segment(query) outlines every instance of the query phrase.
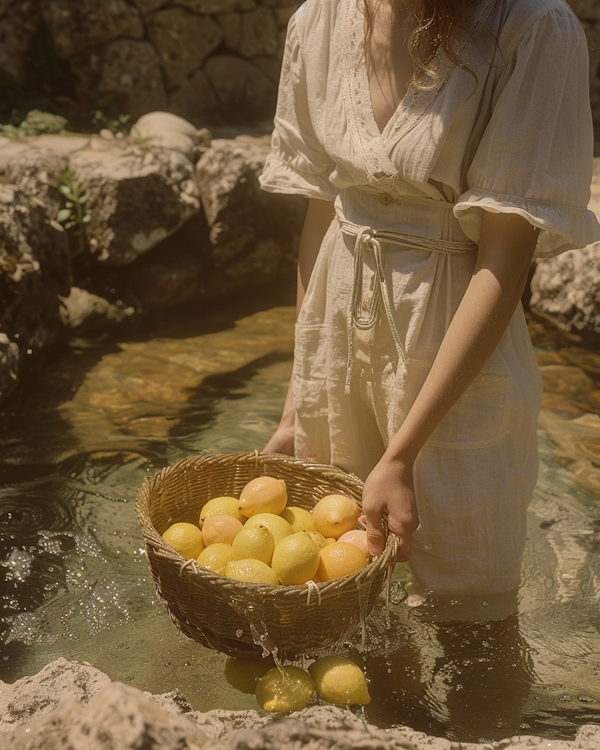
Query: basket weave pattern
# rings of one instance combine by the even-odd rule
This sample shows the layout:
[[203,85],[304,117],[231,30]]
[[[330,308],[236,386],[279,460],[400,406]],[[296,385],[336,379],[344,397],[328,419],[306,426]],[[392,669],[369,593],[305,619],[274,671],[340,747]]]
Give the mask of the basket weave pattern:
[[233,656],[261,656],[262,650],[258,640],[270,650],[276,647],[279,655],[289,658],[335,646],[359,621],[361,608],[365,615],[372,610],[396,555],[396,538],[390,534],[383,554],[358,573],[324,583],[289,586],[272,586],[235,581],[200,567],[193,561],[186,561],[163,541],[161,534],[174,522],[197,523],[203,505],[213,497],[228,495],[238,497],[246,484],[256,476],[269,475],[286,481],[289,504],[311,510],[324,495],[335,493],[347,495],[360,504],[363,486],[358,478],[331,467],[282,456],[237,453],[183,459],[146,480],[138,492],[136,507],[144,538],[149,569],[156,584],[159,597],[167,607],[172,620],[187,636],[205,645]]

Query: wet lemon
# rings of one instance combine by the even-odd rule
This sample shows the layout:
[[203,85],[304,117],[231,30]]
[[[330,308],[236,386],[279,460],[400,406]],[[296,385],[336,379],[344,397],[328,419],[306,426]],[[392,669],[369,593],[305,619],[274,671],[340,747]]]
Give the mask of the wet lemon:
[[315,531],[314,521],[312,515],[309,511],[299,507],[293,506],[287,506],[281,513],[281,517],[283,518],[291,525],[293,532],[306,531],[312,532]]
[[240,513],[247,517],[250,517],[259,513],[272,513],[278,515],[282,512],[286,505],[287,499],[287,492],[285,482],[270,476],[261,476],[250,481],[243,489],[240,495],[238,507]]
[[218,515],[227,515],[232,516],[243,524],[247,518],[240,512],[238,507],[239,503],[238,499],[227,496],[221,496],[210,500],[204,505],[201,511],[199,521],[199,526],[202,530],[204,522],[209,516]]
[[302,531],[288,536],[281,540],[274,550],[271,565],[276,574],[283,585],[292,585],[305,583],[313,578],[319,566],[319,549],[311,537],[310,532]]
[[344,533],[356,528],[361,511],[360,506],[350,498],[342,495],[333,494],[320,499],[313,511],[313,517],[315,529],[326,537],[331,537],[337,539]]
[[225,662],[224,675],[227,682],[236,689],[244,693],[251,694],[255,693],[257,681],[266,674],[266,672],[274,667],[274,662],[272,658],[260,659],[260,660],[242,657],[228,657]]
[[356,545],[344,542],[335,542],[331,544],[323,547],[320,551],[320,556],[318,570],[318,575],[321,581],[336,579],[355,573],[367,566],[368,562],[366,557],[363,553]]
[[260,560],[269,566],[271,561],[275,544],[272,534],[266,526],[259,524],[255,526],[244,526],[232,542],[232,549],[234,554],[234,558],[239,560],[250,558]]
[[348,543],[356,545],[363,553],[368,561],[371,557],[368,549],[367,532],[364,530],[355,529],[342,534],[338,540],[340,542]]
[[162,536],[165,542],[186,559],[197,558],[204,548],[202,534],[199,528],[193,524],[180,522],[173,524],[164,532]]
[[256,686],[256,698],[259,706],[265,710],[272,712],[297,711],[302,710],[311,699],[313,694],[314,686],[313,680],[309,673],[297,667],[291,666],[287,666],[280,668],[276,667],[268,671],[258,682]]
[[352,661],[344,657],[332,655],[320,658],[309,667],[309,671],[313,679],[318,695],[325,701],[339,705],[345,705],[352,704],[365,705],[369,703],[371,699],[368,690],[365,676],[360,668]]
[[242,523],[235,517],[228,515],[220,514],[218,515],[210,516],[205,519],[202,529],[202,535],[204,543],[207,547],[214,544],[221,543],[231,545],[238,533],[244,528]]
[[274,572],[268,565],[261,561],[256,559],[245,559],[241,560],[233,560],[227,563],[224,570],[224,575],[230,578],[240,581],[275,585],[279,584],[277,576]]
[[223,576],[226,564],[233,559],[233,552],[230,545],[223,543],[217,543],[206,547],[200,554],[197,559],[198,564],[202,567],[210,570]]
[[250,528],[257,525],[264,525],[272,533],[275,545],[285,537],[293,533],[292,528],[289,523],[280,516],[272,513],[260,513],[249,518],[245,525],[245,528]]

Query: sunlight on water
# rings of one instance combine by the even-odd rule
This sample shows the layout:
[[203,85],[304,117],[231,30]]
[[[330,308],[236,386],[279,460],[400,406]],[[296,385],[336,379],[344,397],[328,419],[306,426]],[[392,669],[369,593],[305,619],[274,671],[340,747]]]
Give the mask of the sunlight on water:
[[[156,693],[177,689],[199,710],[257,708],[253,695],[232,688],[224,675],[226,657],[183,637],[171,623],[148,575],[140,530],[134,511],[135,494],[144,477],[187,455],[261,449],[278,421],[291,369],[294,313],[290,306],[226,315],[212,314],[156,323],[144,335],[100,342],[77,341],[53,357],[0,411],[0,680],[11,681],[35,672],[59,655],[87,661],[119,680]],[[546,392],[539,433],[543,469],[529,514],[529,536],[517,614],[500,621],[485,621],[496,605],[489,596],[471,604],[473,622],[441,624],[413,584],[406,566],[398,566],[376,609],[338,649],[365,667],[373,700],[364,712],[367,720],[384,727],[405,724],[436,734],[471,741],[495,739],[517,733],[538,733],[548,737],[572,737],[580,724],[600,721],[600,636],[598,630],[600,502],[600,356],[551,340],[539,329],[534,329]],[[256,641],[270,648],[258,611],[253,631]],[[457,612],[464,603],[449,599],[445,607]]]

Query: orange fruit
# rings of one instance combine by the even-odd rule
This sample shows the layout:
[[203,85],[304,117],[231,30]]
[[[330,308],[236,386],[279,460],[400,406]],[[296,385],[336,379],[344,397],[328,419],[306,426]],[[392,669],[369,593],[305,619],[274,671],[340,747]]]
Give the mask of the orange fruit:
[[207,517],[202,528],[202,535],[205,546],[222,543],[231,545],[236,536],[243,528],[243,524],[236,518],[232,516],[221,514]]
[[356,545],[344,542],[336,542],[322,548],[319,553],[319,566],[317,572],[320,581],[324,581],[341,578],[347,575],[358,572],[368,564],[368,560],[363,553]]
[[365,530],[354,529],[341,535],[338,540],[340,542],[345,542],[356,545],[363,553],[368,560],[371,557],[368,549],[367,534]]

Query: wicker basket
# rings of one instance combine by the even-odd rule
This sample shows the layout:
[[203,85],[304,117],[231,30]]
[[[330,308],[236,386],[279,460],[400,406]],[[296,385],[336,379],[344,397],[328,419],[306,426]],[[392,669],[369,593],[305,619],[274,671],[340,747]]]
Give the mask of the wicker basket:
[[323,583],[288,586],[274,586],[238,582],[199,567],[194,560],[186,561],[162,540],[161,534],[173,523],[179,521],[197,523],[201,509],[211,497],[226,495],[238,497],[245,484],[257,476],[268,475],[286,480],[288,504],[310,509],[326,494],[336,493],[345,494],[360,503],[363,485],[358,478],[331,467],[282,456],[239,453],[182,459],[145,481],[138,493],[136,509],[144,537],[149,570],[157,586],[157,594],[166,605],[172,620],[186,635],[204,645],[234,656],[260,656],[265,646],[270,652],[276,647],[279,655],[290,658],[332,647],[339,643],[360,620],[361,609],[365,617],[372,609],[396,557],[396,537],[390,535],[384,552],[359,573]]

